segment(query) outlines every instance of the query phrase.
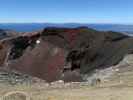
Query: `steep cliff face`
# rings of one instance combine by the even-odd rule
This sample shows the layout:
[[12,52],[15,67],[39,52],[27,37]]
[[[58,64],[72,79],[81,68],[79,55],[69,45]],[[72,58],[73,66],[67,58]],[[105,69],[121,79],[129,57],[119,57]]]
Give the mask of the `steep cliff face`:
[[133,38],[122,34],[121,33],[111,32],[102,32],[91,29],[85,27],[73,28],[60,28],[50,27],[38,32],[32,33],[26,33],[20,36],[14,37],[7,39],[1,40],[0,47],[0,62],[1,66],[3,66],[9,69],[12,69],[41,78],[49,82],[57,80],[62,79],[66,81],[83,81],[82,76],[80,75],[89,74],[90,74],[92,70],[109,67],[110,66],[117,64],[126,54],[131,53],[133,52]]

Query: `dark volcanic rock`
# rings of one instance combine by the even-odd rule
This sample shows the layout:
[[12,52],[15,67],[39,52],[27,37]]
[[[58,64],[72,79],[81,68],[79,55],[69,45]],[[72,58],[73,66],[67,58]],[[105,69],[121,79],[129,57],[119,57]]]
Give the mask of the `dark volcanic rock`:
[[98,31],[84,27],[74,28],[62,28],[48,27],[50,28],[45,28],[44,30],[37,33],[29,35],[28,32],[24,35],[2,41],[0,47],[0,54],[2,54],[0,58],[0,64],[6,64],[6,67],[9,68],[17,70],[23,73],[29,74],[46,80],[49,82],[54,81],[60,79],[62,79],[66,81],[82,81],[81,73],[82,74],[88,74],[93,70],[97,69],[104,68],[117,64],[126,54],[131,53],[133,52],[133,38],[116,32],[110,32],[112,31],[106,32]]

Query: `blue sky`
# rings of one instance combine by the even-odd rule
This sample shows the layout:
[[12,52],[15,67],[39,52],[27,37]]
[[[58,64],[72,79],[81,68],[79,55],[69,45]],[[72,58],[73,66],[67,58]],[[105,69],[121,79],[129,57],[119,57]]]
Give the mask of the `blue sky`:
[[84,23],[118,23],[129,24],[133,24],[133,0],[0,0],[0,23],[19,23],[19,22],[23,23],[28,22],[26,23],[37,22],[42,22],[61,23],[71,22]]

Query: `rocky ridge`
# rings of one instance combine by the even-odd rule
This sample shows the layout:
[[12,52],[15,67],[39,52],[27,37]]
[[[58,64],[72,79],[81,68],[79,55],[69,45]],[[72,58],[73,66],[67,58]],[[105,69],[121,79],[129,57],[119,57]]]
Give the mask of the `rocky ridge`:
[[[0,62],[1,68],[3,68],[7,70],[15,70],[24,74],[29,74],[29,75],[38,77],[47,81],[47,82],[51,82],[59,80],[62,80],[66,82],[78,82],[85,81],[87,80],[86,76],[91,76],[96,70],[108,69],[104,71],[110,73],[111,71],[110,66],[113,66],[117,64],[122,60],[125,55],[130,54],[133,52],[133,38],[129,36],[116,32],[110,32],[112,31],[107,32],[97,31],[86,27],[72,28],[62,28],[48,27],[41,31],[37,32],[27,33],[23,33],[22,35],[16,36],[12,36],[11,38],[7,38],[1,39],[0,46]],[[98,77],[98,81],[100,81]]]

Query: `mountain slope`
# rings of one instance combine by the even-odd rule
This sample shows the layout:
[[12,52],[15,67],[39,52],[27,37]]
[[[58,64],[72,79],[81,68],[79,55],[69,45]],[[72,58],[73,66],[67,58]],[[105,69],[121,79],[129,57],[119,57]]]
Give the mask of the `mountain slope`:
[[129,54],[133,52],[133,38],[129,36],[125,35],[121,34],[123,33],[108,31],[109,32],[98,31],[86,27],[70,28],[63,28],[49,27],[39,32],[25,33],[19,36],[10,38],[11,39],[5,39],[1,41],[1,47],[2,47],[0,51],[1,57],[0,64],[5,67],[3,68],[12,69],[41,78],[49,82],[55,81],[60,79],[66,81],[84,81],[84,75],[89,74],[98,69],[102,69],[110,67],[110,66],[118,64],[123,58],[126,54]]

